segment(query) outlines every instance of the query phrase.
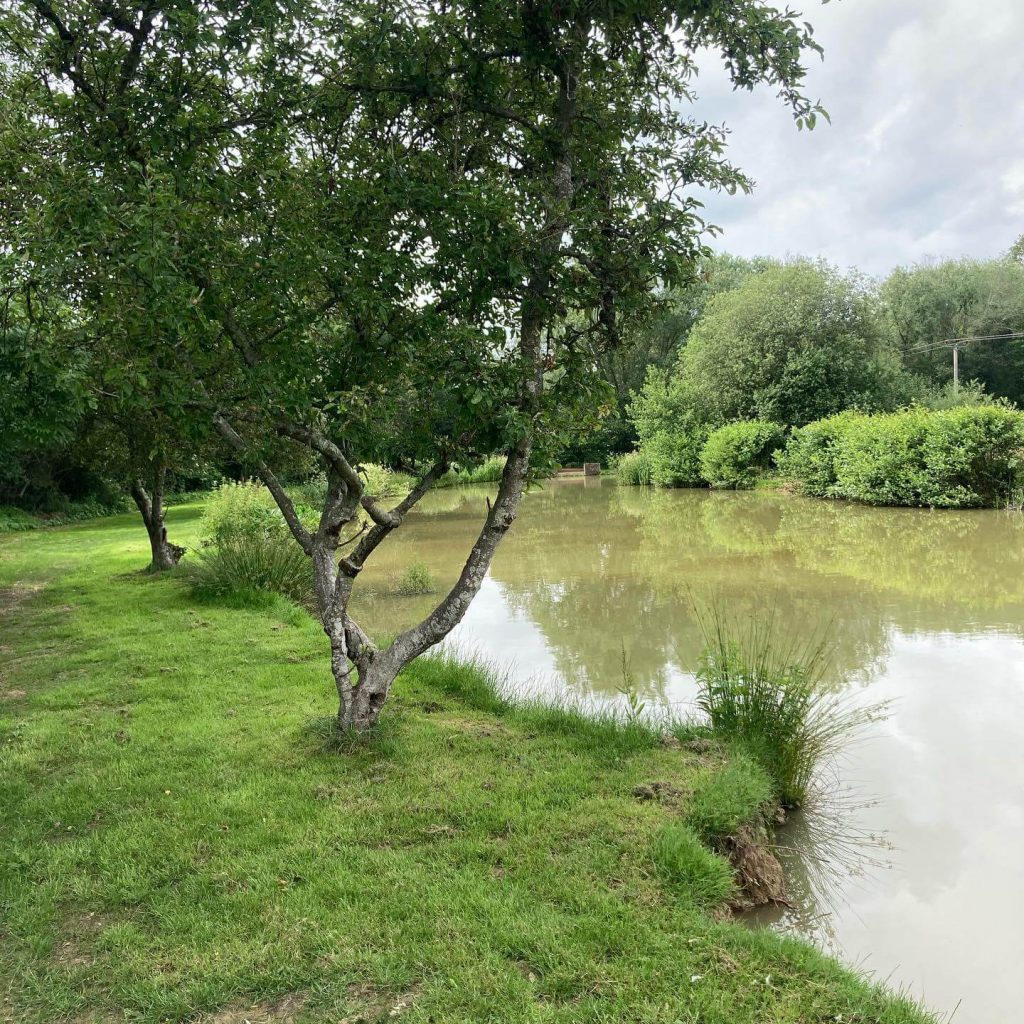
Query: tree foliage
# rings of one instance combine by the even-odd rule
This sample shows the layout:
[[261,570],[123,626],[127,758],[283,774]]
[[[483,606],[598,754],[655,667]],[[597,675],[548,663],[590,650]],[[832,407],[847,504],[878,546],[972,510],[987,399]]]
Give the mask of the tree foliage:
[[614,455],[629,450],[637,440],[636,428],[628,414],[628,407],[634,396],[643,386],[650,369],[668,369],[676,363],[695,324],[714,295],[737,287],[746,277],[761,272],[775,263],[767,259],[745,259],[724,253],[706,255],[696,268],[693,277],[676,287],[659,291],[654,298],[656,304],[649,316],[629,324],[621,333],[621,341],[600,354],[598,358],[599,375],[613,387],[615,404],[609,408],[596,430],[583,430],[580,438],[561,452],[561,459],[568,464],[585,461],[610,462]]
[[[900,348],[907,367],[935,384],[944,385],[952,381],[952,352],[947,340],[1024,332],[1024,263],[1011,255],[997,260],[952,260],[897,269],[882,283],[881,294],[889,327]],[[978,379],[989,393],[1024,404],[1024,340],[969,342],[960,348],[960,371],[963,381]]]
[[868,282],[854,276],[844,276],[824,264],[798,261],[768,269],[744,281],[737,289],[715,296],[693,330],[677,370],[690,401],[703,417],[716,424],[739,418],[753,418],[797,426],[853,406],[868,410],[890,407],[900,398],[898,358],[887,344]]

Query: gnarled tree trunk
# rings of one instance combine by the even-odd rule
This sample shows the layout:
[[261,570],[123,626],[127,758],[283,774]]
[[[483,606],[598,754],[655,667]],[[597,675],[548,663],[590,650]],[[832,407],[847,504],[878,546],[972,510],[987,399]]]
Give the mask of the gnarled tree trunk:
[[[499,544],[515,520],[528,477],[531,442],[527,437],[509,454],[496,498],[489,506],[483,526],[454,586],[427,617],[418,624],[402,633],[387,648],[377,649],[348,615],[347,602],[352,583],[369,551],[356,550],[352,555],[341,560],[334,594],[336,621],[342,628],[326,629],[332,641],[332,667],[339,693],[338,725],[344,730],[364,731],[375,726],[397,676],[405,666],[445,638],[463,618],[480,588]],[[390,528],[397,526],[404,512],[396,509],[397,521]],[[353,665],[357,676],[353,683]]]
[[133,479],[131,486],[131,494],[142,516],[151,545],[151,562],[150,567],[152,571],[165,571],[175,567],[185,552],[185,548],[172,543],[168,539],[164,518],[164,486],[166,475],[166,467],[158,466],[153,475],[152,490],[148,492],[140,478]]
[[[252,451],[223,414],[214,419],[219,432],[237,451],[250,458],[278,505],[293,535],[312,562],[317,609],[331,648],[331,666],[339,700],[337,720],[340,730],[362,732],[375,726],[396,677],[407,664],[440,641],[461,621],[482,583],[498,545],[514,521],[528,477],[533,437],[528,433],[509,451],[498,491],[455,585],[425,619],[400,635],[386,648],[378,648],[349,614],[349,603],[354,583],[371,553],[393,531],[448,466],[444,459],[430,468],[396,507],[386,510],[364,491],[363,481],[338,446],[316,429],[289,422],[279,423],[278,430],[319,454],[328,468],[328,485],[317,530],[311,531],[301,523],[292,501],[267,463],[252,457]],[[371,522],[343,541],[342,531],[358,519],[361,508]]]

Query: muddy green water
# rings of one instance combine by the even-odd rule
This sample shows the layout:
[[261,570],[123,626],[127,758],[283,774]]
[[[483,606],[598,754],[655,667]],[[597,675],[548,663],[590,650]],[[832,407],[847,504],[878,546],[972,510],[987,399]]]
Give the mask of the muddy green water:
[[[887,720],[874,724],[838,765],[839,787],[832,809],[793,822],[782,835],[795,904],[792,911],[762,915],[752,923],[800,932],[894,986],[908,989],[959,1024],[991,1024],[1020,1020],[1024,1014],[1024,716],[1024,517],[1007,513],[869,509],[768,493],[740,494],[619,488],[607,480],[561,480],[532,492],[453,643],[501,663],[520,686],[544,692],[567,691],[590,702],[621,701],[622,651],[626,651],[634,685],[649,706],[685,711],[694,693],[692,671],[702,643],[692,606],[714,602],[730,617],[773,612],[779,629],[810,634],[827,628],[835,654],[829,682],[857,701],[893,700]],[[453,581],[485,512],[485,488],[437,491],[384,547],[361,581],[360,613],[375,630],[394,631],[422,616],[435,598],[396,597],[395,582],[413,560],[425,562],[441,587]]]

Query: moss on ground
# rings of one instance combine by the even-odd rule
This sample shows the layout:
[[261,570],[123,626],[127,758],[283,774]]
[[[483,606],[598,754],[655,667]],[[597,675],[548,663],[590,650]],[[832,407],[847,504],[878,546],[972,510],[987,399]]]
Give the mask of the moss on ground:
[[[310,618],[281,600],[246,609],[195,603],[180,580],[135,572],[149,560],[145,534],[130,515],[65,529],[0,537],[0,1019],[21,1022],[240,1021],[627,1022],[722,1024],[848,1021],[914,1024],[930,1019],[912,1004],[873,985],[801,942],[715,920],[708,911],[726,893],[721,861],[694,841],[741,820],[765,797],[756,771],[721,752],[665,745],[649,730],[586,721],[573,711],[511,704],[472,666],[426,659],[403,674],[380,731],[370,742],[340,746],[329,725],[333,706],[322,633]],[[199,510],[188,506],[173,513],[173,535],[187,544]]]

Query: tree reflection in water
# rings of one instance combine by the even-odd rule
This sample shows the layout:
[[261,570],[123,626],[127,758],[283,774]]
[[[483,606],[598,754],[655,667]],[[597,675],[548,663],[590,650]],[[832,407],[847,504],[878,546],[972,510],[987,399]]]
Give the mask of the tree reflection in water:
[[[531,494],[456,638],[500,664],[518,662],[514,682],[530,687],[542,673],[548,685],[582,699],[619,701],[624,647],[636,690],[649,707],[690,700],[695,691],[691,675],[703,641],[692,607],[715,603],[733,620],[773,609],[782,630],[804,636],[827,629],[834,653],[830,683],[857,701],[896,700],[890,717],[851,749],[843,774],[858,795],[880,796],[878,805],[858,808],[849,793],[795,818],[781,834],[794,906],[775,921],[826,943],[842,943],[844,956],[924,989],[933,1005],[950,1009],[964,997],[958,1022],[1017,1019],[1020,1002],[1020,921],[1004,909],[1024,899],[1018,855],[1024,836],[1020,805],[1024,708],[1024,516],[994,511],[936,511],[867,508],[767,492],[723,493],[618,488],[609,481],[551,481]],[[423,560],[441,587],[452,582],[485,512],[485,488],[428,495],[423,512],[410,517],[359,585],[373,629],[391,632],[421,617],[434,597],[398,597],[393,585],[412,560]],[[888,854],[877,833],[892,837],[894,870],[883,870]],[[949,934],[971,935],[966,955]]]
[[[689,678],[703,643],[693,606],[720,605],[735,619],[772,609],[782,629],[806,633],[828,632],[833,655],[829,682],[836,686],[869,683],[888,662],[893,634],[1002,632],[1024,637],[1024,517],[989,511],[948,512],[867,508],[766,492],[729,493],[618,488],[609,481],[553,480],[528,495],[522,514],[492,568],[491,582],[498,586],[486,616],[472,609],[461,640],[469,635],[494,658],[512,660],[523,655],[522,643],[542,645],[561,684],[580,695],[612,699],[621,683],[621,651],[627,650],[637,691],[649,702],[675,702],[693,696]],[[381,564],[366,574],[361,601],[374,628],[390,633],[415,620],[437,598],[401,598],[393,587],[414,550],[443,588],[453,582],[460,568],[457,554],[476,530],[484,509],[485,488],[465,488],[436,492],[382,553]],[[531,637],[518,634],[520,649],[510,649],[501,617],[530,625]]]

